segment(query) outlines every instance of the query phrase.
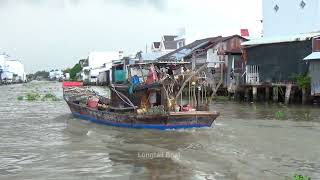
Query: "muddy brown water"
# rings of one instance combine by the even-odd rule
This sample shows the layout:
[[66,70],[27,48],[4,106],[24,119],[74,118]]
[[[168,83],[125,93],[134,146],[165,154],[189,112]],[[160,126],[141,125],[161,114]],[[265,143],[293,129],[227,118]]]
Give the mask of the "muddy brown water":
[[[320,106],[287,106],[276,104],[258,103],[215,102],[211,107],[212,110],[220,111],[221,115],[217,120],[212,128],[195,129],[172,131],[139,130],[118,128],[94,124],[76,119],[71,116],[65,101],[39,101],[35,102],[19,101],[17,97],[29,91],[46,92],[51,92],[62,98],[61,84],[53,82],[31,82],[33,83],[5,86],[0,86],[0,179],[32,179],[36,180],[49,179],[121,179],[125,180],[138,179],[199,179],[236,180],[277,179],[281,180],[292,179],[294,174],[300,174],[307,175],[313,179],[320,179]],[[106,91],[100,88],[101,93]]]

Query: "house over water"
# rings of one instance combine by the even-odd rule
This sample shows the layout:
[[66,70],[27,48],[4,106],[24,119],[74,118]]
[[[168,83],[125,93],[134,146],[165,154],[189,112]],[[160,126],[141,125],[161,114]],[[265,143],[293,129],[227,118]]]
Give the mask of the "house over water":
[[243,43],[244,58],[247,66],[246,83],[254,85],[260,85],[274,83],[282,84],[293,83],[294,79],[293,78],[294,75],[301,75],[307,73],[308,69],[308,66],[303,60],[305,57],[312,53],[312,47],[313,39],[320,37],[320,33],[307,33],[305,34],[300,34],[296,35],[265,37],[258,39],[249,41]]
[[[301,93],[294,76],[301,76],[308,73],[309,65],[303,59],[312,53],[313,49],[313,42],[320,38],[320,0],[296,0],[298,1],[287,0],[277,1],[263,0],[263,37],[251,40],[243,43],[243,56],[246,64],[245,79],[245,98],[256,100],[260,97],[264,97],[267,101],[272,94],[274,101],[284,100],[288,104],[291,97],[301,97]],[[252,96],[248,93],[252,91]]]
[[[218,81],[222,78],[223,80],[222,87],[227,88],[231,85],[240,82],[240,77],[244,70],[244,63],[242,57],[241,47],[241,43],[247,41],[247,39],[238,35],[234,35],[230,36],[224,37],[221,36],[213,37],[197,40],[189,44],[158,58],[158,61],[179,61],[190,62],[189,69],[194,70],[198,69],[206,63],[208,63],[208,68],[211,71],[207,74],[213,74],[213,77]],[[238,81],[232,81],[236,79]]]
[[320,97],[320,38],[315,38],[314,40],[313,38],[312,49],[312,53],[305,58],[304,59],[309,65],[309,71],[311,79],[311,95]]

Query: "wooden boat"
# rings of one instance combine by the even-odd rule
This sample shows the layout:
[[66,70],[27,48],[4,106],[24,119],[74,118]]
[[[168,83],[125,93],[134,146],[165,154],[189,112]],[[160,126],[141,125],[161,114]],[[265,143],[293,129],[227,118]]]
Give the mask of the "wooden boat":
[[[155,82],[150,84],[142,84],[134,86],[134,92],[130,94],[130,90],[131,86],[127,84],[113,84],[109,87],[112,90],[111,99],[101,96],[87,87],[84,87],[80,84],[74,83],[64,84],[64,98],[68,105],[74,117],[96,123],[119,127],[145,129],[157,129],[161,130],[193,128],[210,127],[219,115],[219,112],[201,111],[194,109],[187,111],[182,111],[182,107],[178,110],[173,110],[168,107],[166,102],[169,102],[165,99],[165,95],[164,83]],[[158,103],[160,106],[148,107],[141,107],[143,97],[147,95],[149,100],[150,96],[150,93],[156,93],[156,95],[161,97]],[[88,105],[91,97],[96,98],[97,106]],[[151,114],[145,109],[152,110]]]

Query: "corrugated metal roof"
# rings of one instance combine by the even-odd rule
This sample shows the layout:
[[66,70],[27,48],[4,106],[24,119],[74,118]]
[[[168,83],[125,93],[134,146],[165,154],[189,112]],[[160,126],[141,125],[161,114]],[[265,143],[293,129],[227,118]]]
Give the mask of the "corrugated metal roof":
[[320,32],[315,32],[311,33],[307,33],[294,35],[282,36],[264,37],[256,39],[255,39],[242,43],[243,46],[259,45],[264,44],[270,44],[288,42],[303,41],[308,40],[312,38],[320,36]]
[[302,60],[320,60],[320,52],[314,52],[312,53]]
[[212,41],[216,41],[221,40],[222,37],[220,36],[216,37],[206,38],[205,39],[197,40],[191,43],[176,50],[158,58],[158,60],[180,60],[185,57],[191,54],[192,51]]
[[160,52],[152,52],[146,53],[142,52],[141,55],[142,59],[145,61],[153,61],[162,56],[166,54],[167,54],[167,52],[163,52],[159,51]]

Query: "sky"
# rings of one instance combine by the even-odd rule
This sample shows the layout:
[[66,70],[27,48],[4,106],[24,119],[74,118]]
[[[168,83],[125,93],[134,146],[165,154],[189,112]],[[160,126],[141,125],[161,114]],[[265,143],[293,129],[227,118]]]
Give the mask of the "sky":
[[152,41],[160,41],[162,35],[177,34],[181,29],[185,29],[185,36],[188,43],[201,38],[223,35],[239,34],[241,28],[248,28],[251,36],[256,37],[260,36],[262,28],[261,22],[262,16],[261,0],[244,0],[240,1],[234,0],[162,0],[0,0],[0,52],[5,52],[11,56],[20,59],[25,66],[27,74],[40,70],[62,69],[73,66],[82,58],[86,58],[91,51],[123,51],[127,55],[132,54],[150,47]]

